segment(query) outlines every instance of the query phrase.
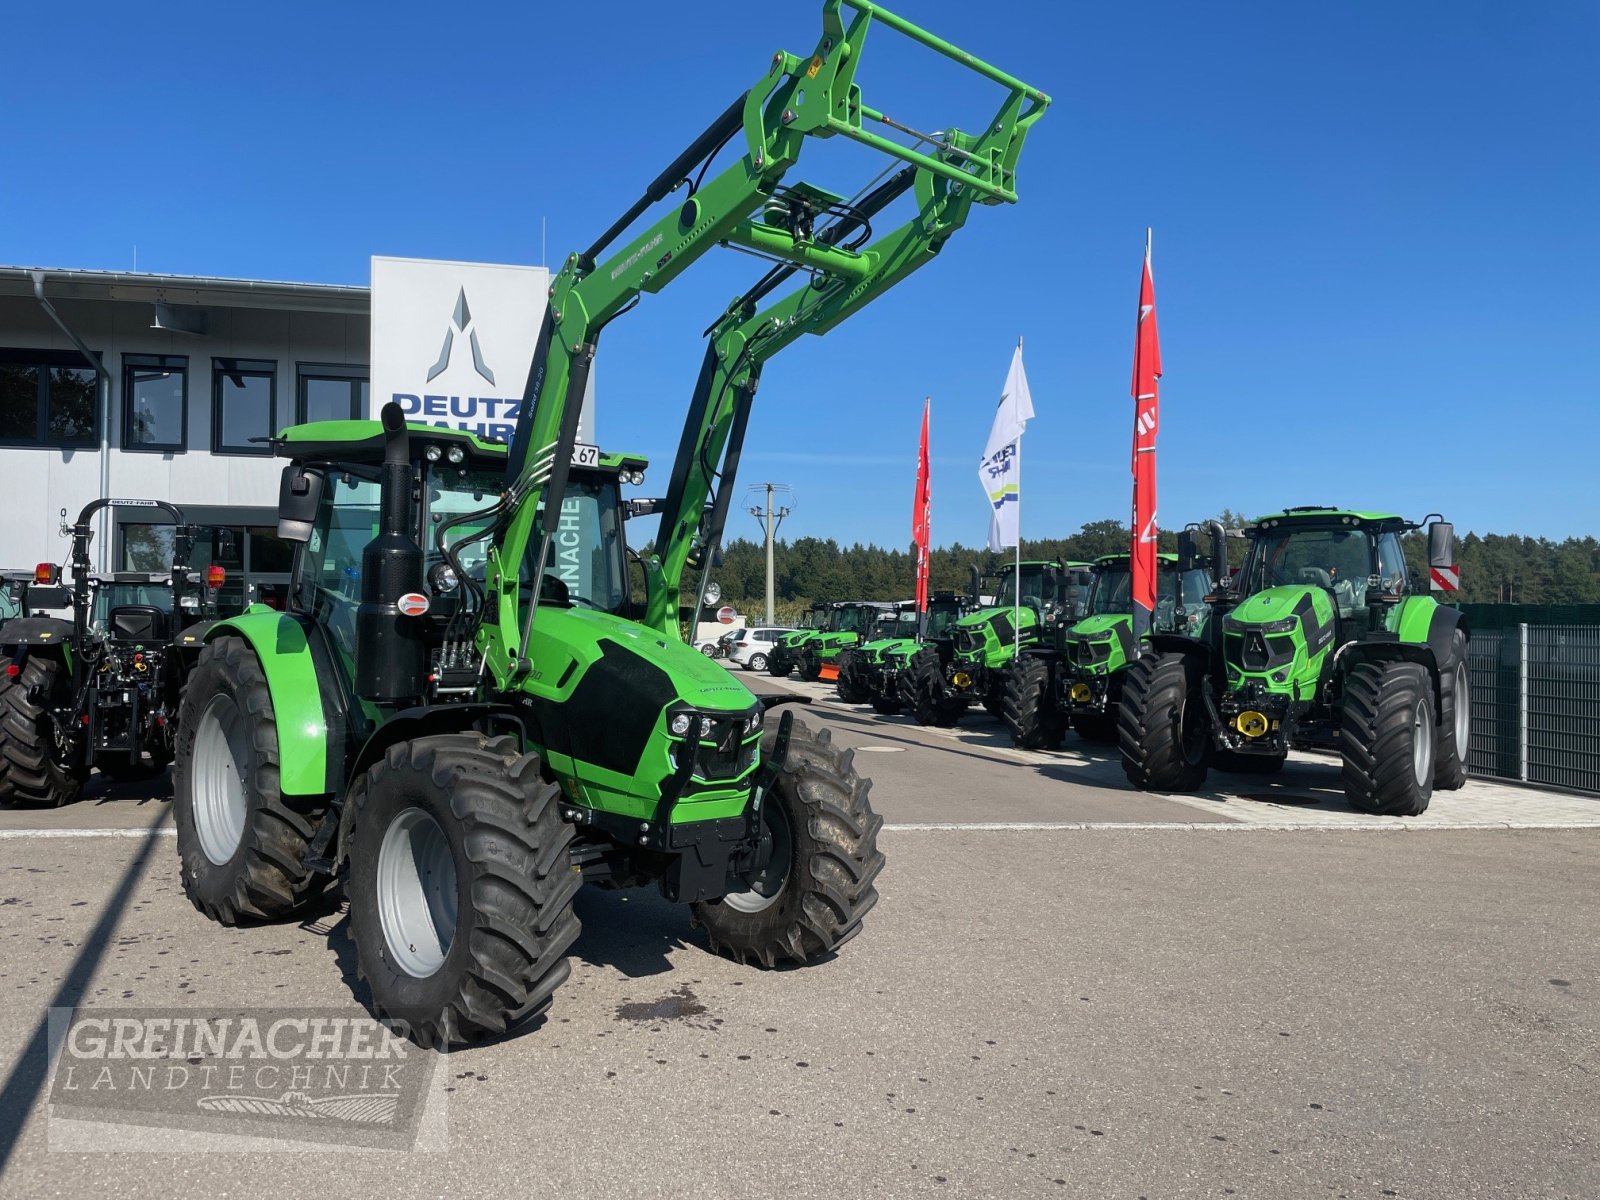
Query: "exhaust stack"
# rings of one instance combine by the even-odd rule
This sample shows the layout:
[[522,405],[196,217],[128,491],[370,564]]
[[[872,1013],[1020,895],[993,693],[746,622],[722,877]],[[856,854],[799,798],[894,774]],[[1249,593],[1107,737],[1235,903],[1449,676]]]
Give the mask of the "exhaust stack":
[[405,615],[401,606],[402,597],[423,597],[423,553],[413,533],[413,477],[407,428],[401,407],[391,402],[384,405],[381,416],[385,439],[385,454],[380,477],[380,510],[378,532],[362,551],[361,602],[357,614],[356,693],[377,704],[391,704],[413,700],[423,693],[427,669],[427,646],[417,625],[418,617]]

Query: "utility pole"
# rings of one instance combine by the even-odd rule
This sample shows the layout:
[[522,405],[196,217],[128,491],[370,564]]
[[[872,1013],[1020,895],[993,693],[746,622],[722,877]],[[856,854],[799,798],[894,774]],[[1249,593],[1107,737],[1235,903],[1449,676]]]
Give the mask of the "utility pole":
[[[775,532],[782,519],[791,513],[793,500],[792,489],[789,485],[768,482],[750,487],[751,492],[764,492],[764,507],[752,504],[748,509],[749,513],[763,523],[765,538],[766,570],[765,603],[765,621],[768,626],[775,624],[775,589],[774,544]],[[782,503],[774,509],[774,494],[780,494],[788,503]]]

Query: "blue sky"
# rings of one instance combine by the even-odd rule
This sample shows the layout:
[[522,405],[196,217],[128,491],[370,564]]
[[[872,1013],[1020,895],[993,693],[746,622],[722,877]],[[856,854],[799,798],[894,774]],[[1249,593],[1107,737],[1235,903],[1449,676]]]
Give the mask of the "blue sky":
[[[1038,415],[1024,441],[1023,534],[1052,535],[1128,511],[1129,380],[1142,232],[1151,224],[1164,365],[1160,514],[1168,527],[1217,512],[1324,503],[1450,516],[1460,528],[1561,537],[1596,533],[1600,494],[1592,464],[1600,430],[1599,207],[1593,63],[1600,46],[1600,7],[1579,3],[1099,5],[902,0],[896,10],[1051,93],[1054,103],[1025,148],[1016,207],[978,209],[938,260],[832,335],[803,341],[767,367],[740,478],[793,484],[798,504],[783,532],[906,544],[922,396],[933,395],[934,540],[979,542],[988,522],[975,470],[1015,339],[1022,335]],[[551,260],[588,241],[730,100],[760,77],[774,48],[806,53],[818,37],[818,3],[662,7],[597,1],[581,5],[318,4],[24,7],[7,15],[8,43],[38,51],[37,66],[1,79],[0,262],[102,268],[144,270],[365,284],[371,254],[538,263],[544,220]],[[601,440],[652,453],[665,468],[702,351],[699,334],[761,264],[719,252],[609,329],[599,365]],[[867,102],[924,128],[981,123],[999,96],[881,29],[868,40],[860,78]],[[829,143],[791,174],[849,194],[878,168]],[[756,534],[745,516],[729,532]]]

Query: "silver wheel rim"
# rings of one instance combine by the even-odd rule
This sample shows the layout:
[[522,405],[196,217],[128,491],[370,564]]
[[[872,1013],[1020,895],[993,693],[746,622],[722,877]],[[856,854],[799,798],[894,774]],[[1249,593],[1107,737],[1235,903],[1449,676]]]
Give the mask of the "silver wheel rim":
[[390,961],[415,978],[429,978],[441,968],[451,947],[457,923],[457,878],[450,844],[440,825],[424,810],[412,806],[393,817],[381,842],[376,872],[377,908]]
[[1457,665],[1454,695],[1454,729],[1457,757],[1464,767],[1466,762],[1470,735],[1471,704],[1469,675],[1465,662]]
[[223,866],[233,858],[241,844],[248,815],[248,791],[243,764],[248,763],[246,732],[232,699],[223,693],[212,697],[198,720],[191,767],[192,809],[195,827],[203,854],[214,865]]
[[766,911],[781,899],[788,886],[789,881],[793,842],[788,820],[781,804],[769,792],[763,798],[765,805],[762,814],[762,827],[771,832],[774,844],[772,858],[764,875],[769,876],[776,871],[782,871],[777,886],[769,896],[754,890],[726,894],[721,902],[735,911],[746,914],[756,914]]
[[765,669],[768,665],[768,661],[764,655],[754,655],[750,661],[750,666],[757,671]]
[[1415,779],[1419,787],[1426,786],[1432,776],[1435,731],[1432,726],[1430,707],[1426,699],[1420,699],[1415,707],[1413,726],[1413,764]]

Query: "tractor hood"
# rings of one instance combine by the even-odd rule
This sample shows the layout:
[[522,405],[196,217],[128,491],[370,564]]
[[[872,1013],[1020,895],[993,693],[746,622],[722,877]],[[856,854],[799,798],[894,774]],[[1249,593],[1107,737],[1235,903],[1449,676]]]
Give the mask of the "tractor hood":
[[860,653],[868,662],[877,663],[885,661],[889,655],[903,653],[914,652],[919,644],[915,639],[899,638],[883,638],[867,643],[858,649]]
[[563,695],[600,665],[602,676],[617,673],[619,683],[625,675],[635,695],[659,702],[659,708],[682,705],[704,712],[749,712],[756,703],[754,695],[722,666],[688,645],[633,622],[599,611],[578,607],[564,608],[542,605],[534,621],[532,655],[534,667],[529,678],[539,688],[547,687]]
[[1065,649],[1068,659],[1079,673],[1093,675],[1108,675],[1127,665],[1133,653],[1132,616],[1125,614],[1101,614],[1086,618],[1070,627],[1065,636]]
[[1289,585],[1266,589],[1247,598],[1228,614],[1224,627],[1224,654],[1232,683],[1254,680],[1271,692],[1284,692],[1307,700],[1313,695],[1326,652],[1334,641],[1337,624],[1333,598],[1327,589],[1310,585]]
[[[1011,659],[1020,632],[1020,643],[1027,645],[1038,641],[1039,625],[1037,615],[1030,607],[1024,606],[1019,611],[1010,607],[996,607],[983,609],[960,618],[952,628],[955,658],[966,663],[994,667],[1002,666]],[[1020,625],[1013,623],[1020,615]]]

